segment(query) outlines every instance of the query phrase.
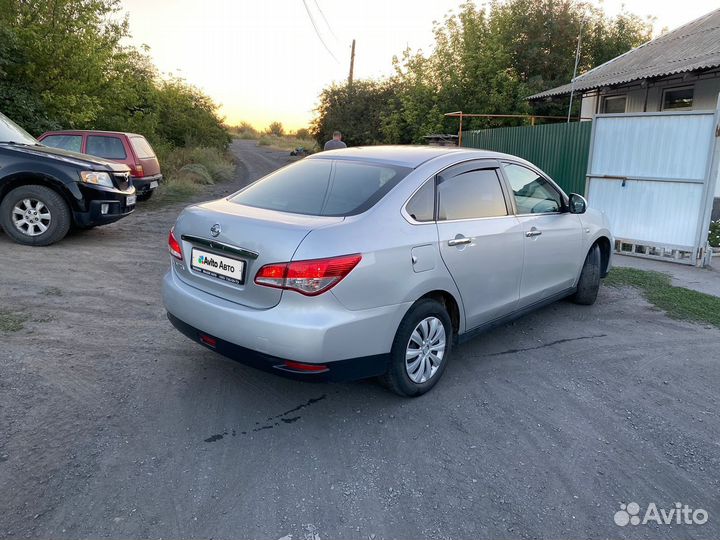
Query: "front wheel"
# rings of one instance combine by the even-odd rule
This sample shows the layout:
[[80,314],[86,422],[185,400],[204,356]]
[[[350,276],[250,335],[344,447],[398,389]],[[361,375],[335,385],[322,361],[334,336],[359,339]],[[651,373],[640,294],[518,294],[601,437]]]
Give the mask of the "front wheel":
[[149,190],[142,193],[138,193],[137,196],[137,201],[143,202],[148,200],[152,197],[154,190]]
[[601,252],[598,244],[594,244],[587,255],[578,281],[577,290],[571,299],[575,303],[583,305],[592,305],[596,300],[600,285],[601,265]]
[[381,379],[389,389],[402,396],[414,397],[428,392],[438,381],[444,372],[451,352],[452,344],[452,324],[446,309],[441,303],[433,299],[423,299],[414,305],[405,316],[399,326],[392,346],[388,371]]
[[67,233],[71,224],[71,215],[69,207],[63,198],[55,191],[47,187],[39,185],[24,185],[11,190],[3,199],[0,205],[0,222],[4,230],[15,242],[26,245],[45,246],[52,244],[62,239]]

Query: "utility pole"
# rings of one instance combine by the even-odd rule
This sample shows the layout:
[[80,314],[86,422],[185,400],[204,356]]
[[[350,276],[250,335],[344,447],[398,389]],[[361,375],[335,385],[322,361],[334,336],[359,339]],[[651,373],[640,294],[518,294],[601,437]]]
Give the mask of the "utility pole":
[[354,38],[352,42],[351,53],[350,66],[348,80],[348,86],[352,86],[353,80],[354,70],[355,48],[355,44],[356,42]]
[[575,60],[573,76],[571,83],[571,89],[570,96],[567,119],[567,123],[570,122],[575,82],[578,67],[581,48],[581,43],[583,23],[583,19],[581,19],[577,43],[576,53]]

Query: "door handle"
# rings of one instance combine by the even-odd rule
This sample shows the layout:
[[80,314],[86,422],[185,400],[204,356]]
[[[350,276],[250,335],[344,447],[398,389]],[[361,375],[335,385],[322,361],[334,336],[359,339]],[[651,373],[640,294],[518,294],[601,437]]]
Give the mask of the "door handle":
[[525,235],[530,238],[538,236],[542,234],[542,232],[534,228],[529,231],[526,232]]
[[472,242],[472,238],[463,237],[461,238],[456,238],[448,241],[448,245],[450,246],[454,246],[466,244],[470,244]]

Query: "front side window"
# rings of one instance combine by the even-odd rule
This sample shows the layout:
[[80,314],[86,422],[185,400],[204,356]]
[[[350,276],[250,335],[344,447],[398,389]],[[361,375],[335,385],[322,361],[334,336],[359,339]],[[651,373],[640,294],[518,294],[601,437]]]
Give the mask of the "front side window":
[[693,104],[694,92],[693,87],[684,87],[686,88],[670,89],[666,89],[663,93],[663,101],[662,110],[692,109]]
[[108,159],[125,159],[127,156],[123,143],[120,138],[107,136],[95,136],[89,135],[87,141],[86,153],[92,155]]
[[76,152],[82,152],[82,135],[50,135],[42,140],[42,144],[55,148],[63,149]]
[[517,208],[518,214],[549,213],[562,211],[562,198],[559,192],[544,178],[527,167],[511,163],[504,163],[505,173],[512,188]]
[[325,216],[347,216],[361,213],[374,205],[401,180],[409,173],[411,169],[383,164],[338,160],[316,159],[306,159],[279,170],[254,183],[230,198],[232,202],[248,206],[292,213]]
[[474,170],[466,170],[456,175],[449,173],[444,173],[439,176],[437,192],[438,200],[438,220],[446,220],[469,219],[504,216],[508,213],[498,174],[496,169],[476,169]]
[[626,96],[612,96],[610,97],[605,97],[603,100],[603,113],[626,113],[626,103],[627,99]]

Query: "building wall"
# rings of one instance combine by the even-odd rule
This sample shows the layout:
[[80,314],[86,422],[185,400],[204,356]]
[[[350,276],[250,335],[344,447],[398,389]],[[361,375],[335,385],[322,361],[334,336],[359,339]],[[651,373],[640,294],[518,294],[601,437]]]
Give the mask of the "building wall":
[[[591,119],[594,114],[601,111],[603,97],[623,95],[627,97],[625,113],[642,112],[659,112],[662,108],[663,90],[669,88],[693,86],[694,90],[692,110],[716,110],[718,103],[718,96],[720,92],[720,73],[703,73],[698,75],[672,76],[662,80],[652,82],[644,88],[638,83],[633,83],[628,85],[588,92],[583,95],[581,109],[581,117],[586,120]],[[720,219],[720,169],[715,186],[715,201],[713,219]]]

